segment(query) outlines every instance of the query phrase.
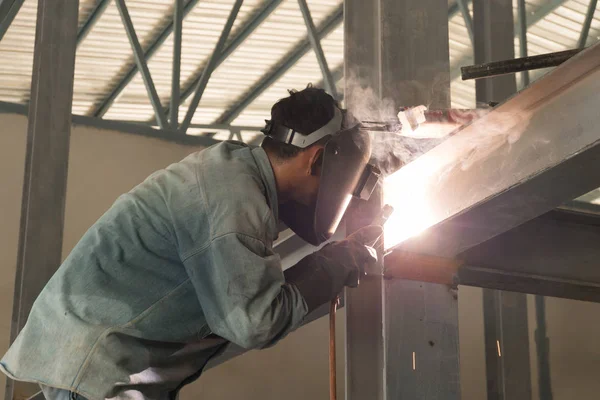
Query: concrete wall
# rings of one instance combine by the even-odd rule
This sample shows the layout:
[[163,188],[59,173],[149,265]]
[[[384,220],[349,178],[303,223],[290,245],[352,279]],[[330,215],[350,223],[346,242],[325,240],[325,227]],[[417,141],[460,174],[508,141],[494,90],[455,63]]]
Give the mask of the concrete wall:
[[[197,149],[149,138],[80,126],[74,126],[72,133],[66,208],[65,232],[63,254],[67,254],[85,231],[112,203],[117,196],[133,187],[153,171],[181,159]],[[208,372],[197,382],[186,388],[181,395],[182,400],[203,399],[289,399],[326,398],[328,391],[328,320],[323,318],[294,333],[272,349],[249,353]],[[552,299],[548,305],[549,326],[552,351],[551,357],[555,399],[593,398],[600,388],[600,384],[596,376],[600,368],[600,347],[594,340],[600,333],[600,325],[596,316],[600,310],[599,305]],[[0,313],[0,354],[4,352],[8,346],[17,245],[27,122],[25,116],[0,114],[0,185],[2,189],[0,199]],[[481,290],[471,288],[459,288],[459,307],[461,351],[461,380],[464,400],[485,399],[485,382]],[[343,345],[344,316],[342,310],[338,316],[339,344],[338,386],[341,399],[343,391]],[[0,375],[0,400],[4,397],[4,377]]]

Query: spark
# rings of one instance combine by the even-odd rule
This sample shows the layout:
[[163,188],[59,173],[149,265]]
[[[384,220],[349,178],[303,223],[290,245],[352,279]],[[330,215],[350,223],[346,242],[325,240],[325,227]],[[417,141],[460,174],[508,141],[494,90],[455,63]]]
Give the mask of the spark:
[[412,354],[412,362],[413,370],[416,370],[416,354],[414,351]]
[[500,344],[498,339],[497,342],[497,346],[498,356],[500,357],[502,356],[501,351],[501,349]]

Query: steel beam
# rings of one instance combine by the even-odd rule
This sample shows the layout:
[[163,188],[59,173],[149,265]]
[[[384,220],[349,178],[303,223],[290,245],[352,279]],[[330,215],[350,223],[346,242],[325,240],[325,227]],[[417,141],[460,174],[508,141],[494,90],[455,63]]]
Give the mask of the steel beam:
[[[92,116],[99,117],[103,117],[115,100],[124,89],[133,79],[139,70],[137,65],[135,63],[117,84],[114,89],[110,92],[90,114]],[[174,27],[172,19],[169,22],[144,53],[144,58],[147,63],[161,46],[173,31]],[[199,0],[189,0],[183,9],[183,19],[195,7]]]
[[[600,171],[596,168],[600,159],[600,134],[597,129],[598,121],[597,105],[600,101],[600,46],[594,46],[577,55],[496,108],[484,117],[466,127],[440,145],[399,171],[389,183],[398,188],[413,184],[407,191],[414,197],[416,192],[426,203],[426,210],[421,210],[422,218],[428,218],[431,227],[418,236],[405,241],[399,248],[417,253],[453,258],[468,250],[551,210],[565,201],[582,195],[600,186]],[[528,245],[521,254],[526,255],[530,264],[536,257]],[[551,276],[550,267],[545,264],[544,268],[536,271],[539,277]],[[520,269],[524,279],[533,271]],[[594,274],[596,269],[586,268],[586,274]],[[494,281],[497,286],[502,274],[498,273]],[[487,254],[486,259],[488,263],[495,258]],[[408,210],[414,215],[416,210]]]
[[110,3],[110,0],[98,0],[95,6],[79,29],[77,35],[76,46],[79,47],[83,41],[87,36],[105,11],[107,7]]
[[[531,377],[529,365],[529,346],[527,305],[526,296],[520,293],[506,292],[484,289],[483,293],[484,335],[488,400],[531,399]],[[474,51],[475,63],[480,64],[515,58],[512,0],[500,0],[491,2],[487,0],[473,0],[475,34]],[[503,101],[516,93],[516,77],[512,75],[502,75],[476,81],[476,101],[485,104]],[[521,30],[527,28],[523,25],[517,24]]]
[[174,28],[173,33],[173,45],[172,78],[171,97],[170,116],[169,120],[171,129],[177,132],[178,126],[178,120],[180,96],[180,78],[181,56],[182,37],[183,15],[183,0],[174,0],[173,19],[173,24]]
[[188,110],[179,130],[185,134],[188,128],[208,82],[212,73],[216,67],[219,56],[221,53],[226,41],[229,36],[231,29],[241,7],[243,0],[236,0],[233,6],[216,45],[212,53],[207,62],[199,81],[196,86],[194,95],[190,103]]
[[[536,24],[547,16],[560,6],[566,1],[564,0],[549,0],[545,2],[530,14],[528,15],[527,22],[527,26],[530,27]],[[460,67],[464,65],[469,64],[472,57],[469,55],[465,55],[465,56],[457,60],[455,64],[451,66],[450,76],[451,80],[456,79],[460,77]],[[518,33],[518,21],[514,26],[514,31]]]
[[582,28],[578,42],[578,48],[584,48],[586,44],[588,38],[592,20],[593,20],[597,5],[597,0],[590,0],[588,8],[584,22]]
[[134,58],[141,75],[148,94],[149,99],[153,107],[156,119],[161,129],[167,129],[168,125],[165,113],[164,114],[162,105],[159,98],[149,70],[147,64],[145,56],[138,39],[127,8],[124,0],[115,0],[116,4],[133,51]]
[[[346,399],[459,399],[458,326],[457,299],[455,293],[446,286],[398,279],[385,280],[376,277],[363,280],[358,290],[346,290],[347,352]],[[345,5],[345,70],[346,82],[345,99],[348,109],[362,119],[365,110],[360,107],[365,101],[364,87],[370,88],[375,97],[372,101],[392,99],[397,107],[424,104],[442,108],[449,107],[449,83],[448,10],[446,0],[409,0],[405,1],[383,0],[368,2],[360,0],[346,0]],[[405,186],[410,191],[411,182]],[[349,215],[348,220],[357,216]]]
[[330,93],[336,100],[338,96],[334,80],[323,51],[320,40],[317,36],[316,29],[309,9],[306,0],[297,0],[307,29],[308,38],[316,57],[323,76],[323,80],[326,91]]
[[[260,10],[255,13],[252,17],[239,28],[232,39],[226,44],[222,52],[219,56],[215,68],[218,68],[265,20],[279,5],[284,0],[270,0],[264,4]],[[192,80],[192,82],[185,88],[181,91],[180,105],[193,94],[205,70],[200,70]]]
[[[527,17],[526,4],[525,0],[517,0],[518,10],[518,24],[519,28],[518,32],[520,47],[520,57],[522,58],[528,56],[527,25]],[[525,87],[529,85],[529,71],[523,71],[521,75],[521,86]]]
[[545,297],[537,295],[535,299],[536,327],[535,335],[538,373],[538,378],[539,398],[545,400],[553,400],[552,385],[551,380],[549,355],[550,347],[549,338],[547,338],[545,304]]
[[[186,145],[207,147],[215,144],[221,141],[203,136],[185,135],[178,135],[175,131],[156,129],[143,122],[135,121],[137,122],[114,120],[109,120],[79,115],[73,115],[71,120],[73,125],[79,125],[120,132],[122,133],[139,135]],[[21,104],[9,103],[0,101],[0,113],[10,113],[15,114],[28,115],[28,106]],[[197,125],[196,127],[204,129],[225,130],[233,129],[244,130],[256,130],[261,128],[246,126],[204,125]]]
[[[247,92],[234,102],[234,105],[227,110],[217,119],[216,123],[222,123],[226,124],[230,123],[253,101],[284,74],[311,49],[311,46],[308,37],[305,37],[297,46],[288,53]],[[342,23],[343,19],[343,5],[340,5],[332,14],[328,16],[324,22],[317,28],[317,36],[321,38],[325,37]]]
[[469,0],[456,0],[456,4],[457,4],[463,17],[466,28],[472,45],[474,45],[474,41],[473,24],[470,12],[468,6]]
[[5,0],[0,3],[0,42],[8,30],[19,11],[25,0]]
[[[70,126],[79,2],[75,0],[39,0],[33,62],[30,111],[28,120],[27,141],[21,217],[10,341],[13,342],[24,325],[33,304],[42,289],[61,263],[63,231],[70,135]],[[14,394],[24,398],[40,390],[36,387],[31,394],[31,384],[16,384],[9,380],[7,384],[5,399],[11,400]]]

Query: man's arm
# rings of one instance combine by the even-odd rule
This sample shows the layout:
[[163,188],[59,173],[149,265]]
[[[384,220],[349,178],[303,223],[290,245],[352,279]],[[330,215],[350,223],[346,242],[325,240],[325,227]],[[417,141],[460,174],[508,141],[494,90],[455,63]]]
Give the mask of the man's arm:
[[246,349],[270,346],[301,325],[303,319],[307,313],[307,307],[302,295],[296,286],[285,282],[279,257],[260,240],[240,233],[229,233],[215,238],[205,249],[188,257],[183,263],[195,287],[202,308],[209,326],[214,333]]

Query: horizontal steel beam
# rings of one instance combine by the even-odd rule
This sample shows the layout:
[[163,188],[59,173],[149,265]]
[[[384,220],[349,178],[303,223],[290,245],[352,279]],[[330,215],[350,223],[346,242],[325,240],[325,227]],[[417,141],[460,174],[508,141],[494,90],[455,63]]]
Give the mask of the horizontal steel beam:
[[[79,115],[72,115],[72,124],[79,125],[139,135],[168,141],[176,143],[193,146],[201,146],[208,147],[221,141],[202,136],[186,135],[178,135],[176,131],[156,129],[148,124],[114,120],[107,120],[99,118]],[[5,102],[0,101],[0,114],[5,113],[14,114],[27,115],[28,111],[28,107],[24,105]],[[215,125],[207,125],[207,129],[213,129]],[[224,130],[230,128],[223,126]]]
[[446,257],[453,257],[481,243],[520,225],[600,186],[600,131],[596,128],[600,122],[600,116],[597,111],[600,104],[600,45],[589,48],[558,67],[550,73],[427,153],[386,179],[386,185],[395,190],[385,190],[386,202],[410,202],[410,209],[397,209],[388,224],[395,220],[397,225],[407,218],[422,217],[430,228],[400,244],[401,249],[418,253]]

